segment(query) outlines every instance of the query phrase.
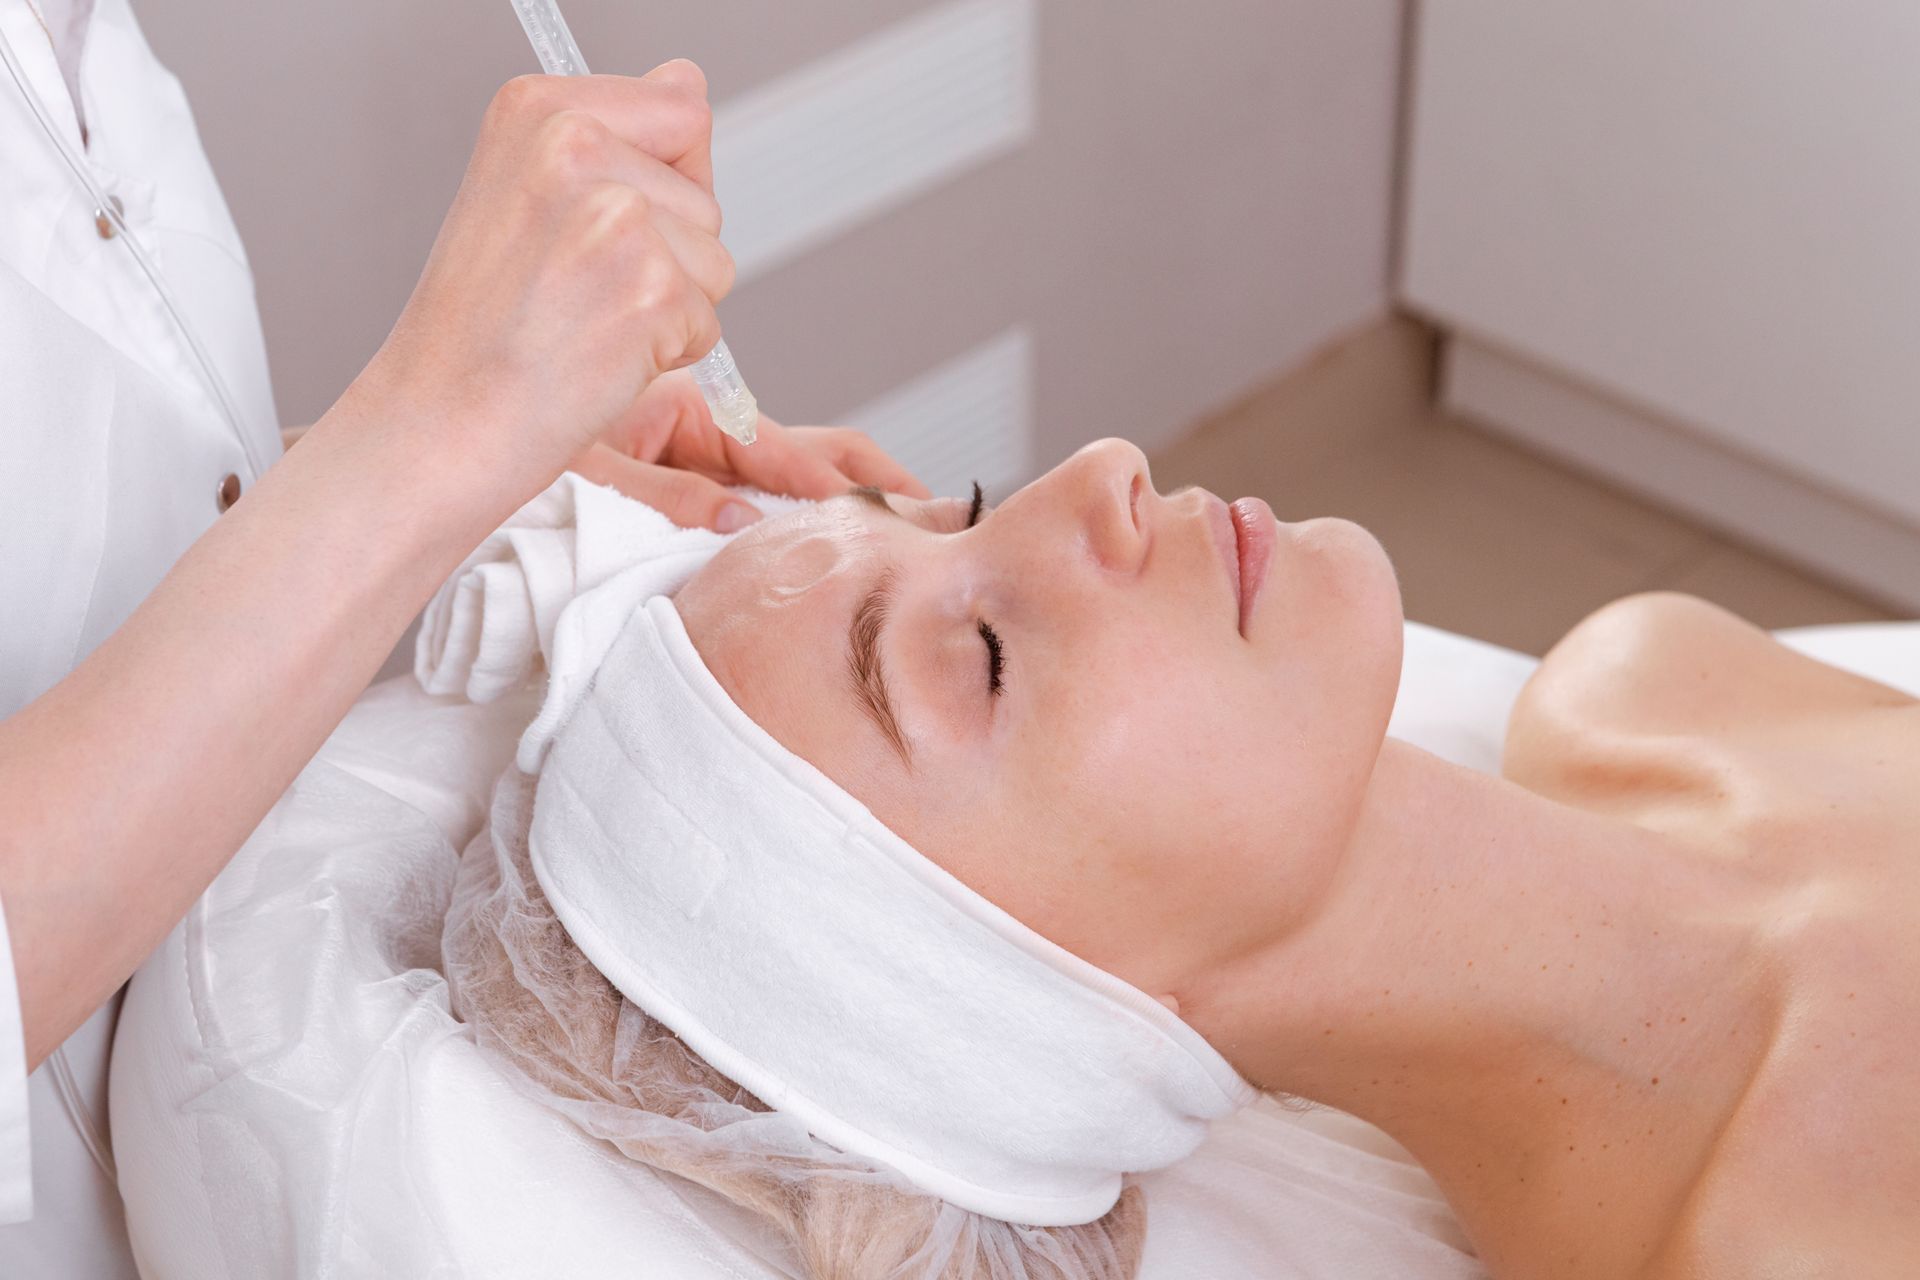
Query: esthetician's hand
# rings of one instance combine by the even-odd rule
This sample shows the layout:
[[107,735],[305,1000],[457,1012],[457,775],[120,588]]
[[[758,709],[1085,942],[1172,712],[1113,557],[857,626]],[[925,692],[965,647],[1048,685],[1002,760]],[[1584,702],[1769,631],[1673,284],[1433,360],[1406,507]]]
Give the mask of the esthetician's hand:
[[762,415],[755,444],[743,447],[716,427],[689,373],[677,372],[657,378],[609,433],[574,459],[571,469],[591,480],[613,487],[664,512],[678,524],[735,532],[762,514],[727,488],[740,484],[803,498],[828,498],[861,483],[915,497],[929,497],[929,490],[864,434],[848,428],[785,427]]
[[423,452],[457,464],[516,502],[536,491],[593,441],[623,422],[636,400],[660,375],[694,362],[720,335],[714,308],[733,282],[733,262],[718,238],[722,216],[712,193],[709,108],[704,76],[692,63],[676,60],[644,76],[521,77],[498,92],[481,124],[472,159],[413,295],[389,338],[344,400],[362,410],[357,417],[420,440]]

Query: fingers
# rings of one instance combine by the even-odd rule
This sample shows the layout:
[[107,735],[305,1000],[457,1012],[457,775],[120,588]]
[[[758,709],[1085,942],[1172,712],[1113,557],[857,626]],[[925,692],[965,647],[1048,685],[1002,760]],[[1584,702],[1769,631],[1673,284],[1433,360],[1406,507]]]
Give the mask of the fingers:
[[649,213],[644,222],[626,229],[644,276],[629,300],[635,336],[651,342],[656,375],[692,364],[717,343],[721,333],[712,290],[723,292],[732,284],[732,258],[710,237],[700,249],[690,245],[685,232],[672,232],[682,241],[678,250],[669,238],[673,218]]
[[[655,209],[652,216],[652,225],[689,278],[710,303],[717,304],[730,290],[736,274],[732,256],[717,238],[668,211]],[[711,349],[713,342],[696,349],[701,356]]]
[[619,183],[601,183],[578,201],[564,240],[590,250],[601,269],[581,281],[581,288],[598,300],[598,312],[579,318],[570,339],[583,346],[595,346],[597,338],[624,344],[629,352],[647,351],[648,379],[692,363],[717,342],[720,334],[713,293],[731,287],[732,261],[718,241],[700,234],[666,213],[652,209],[638,192]]
[[584,189],[611,231],[626,230],[638,219],[653,223],[708,298],[716,301],[730,289],[733,278],[732,258],[718,239],[721,223],[720,206],[710,193],[661,161],[623,143],[602,122],[587,112],[569,109],[550,117],[541,128],[540,155],[550,180],[560,187]]
[[857,444],[841,457],[837,466],[858,482],[918,499],[928,499],[933,496],[931,490],[901,464],[893,459],[868,438],[862,436]]
[[639,191],[653,207],[666,210],[709,235],[718,236],[721,229],[721,210],[711,191],[663,161],[623,140],[601,120],[588,112],[576,109],[557,112],[542,125],[544,152],[560,178],[583,184],[611,180]]
[[[696,438],[703,427],[710,428],[712,422],[690,373],[685,368],[661,374],[650,383],[603,436],[604,442],[619,452],[642,461],[655,461],[713,472],[713,468],[669,455],[680,451],[675,444],[681,437]],[[724,461],[717,444],[711,446],[713,458]]]
[[696,93],[703,98],[707,96],[707,80],[701,68],[689,59],[677,58],[664,62],[640,78],[648,82],[673,85]]
[[758,442],[742,447],[714,426],[709,412],[689,376],[679,372],[656,379],[636,401],[609,437],[616,452],[699,474],[719,485],[747,485],[772,493],[810,499],[826,499],[842,495],[857,484],[868,484],[914,497],[930,497],[929,490],[864,434],[847,428],[789,428],[763,416]]
[[800,427],[789,430],[802,447],[826,459],[855,483],[875,486],[884,490],[922,499],[931,497],[931,491],[868,436],[851,428]]
[[707,528],[723,533],[736,532],[761,518],[759,510],[712,479],[694,472],[638,461],[598,444],[574,460],[572,469],[592,482],[607,485],[662,512],[676,524],[690,528]]
[[625,143],[667,164],[699,186],[711,192],[712,172],[709,151],[712,121],[704,77],[690,61],[675,60],[640,78],[600,75],[577,77],[523,76],[509,82],[496,96],[491,111],[507,118],[539,119],[570,110],[583,111],[597,118]]
[[771,493],[811,499],[824,499],[843,495],[858,482],[832,464],[829,459],[805,447],[796,437],[797,433],[763,417],[758,440],[751,446],[741,446],[717,430],[702,404],[699,416],[705,424],[704,431],[719,439],[729,471],[741,481]]

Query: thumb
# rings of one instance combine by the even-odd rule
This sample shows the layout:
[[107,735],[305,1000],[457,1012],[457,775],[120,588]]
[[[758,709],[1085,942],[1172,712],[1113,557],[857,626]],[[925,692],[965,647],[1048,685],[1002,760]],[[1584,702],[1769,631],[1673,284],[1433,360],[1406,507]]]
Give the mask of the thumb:
[[760,519],[763,513],[719,483],[694,472],[634,460],[604,446],[598,446],[576,461],[573,469],[587,479],[615,489],[663,513],[678,526],[714,529],[722,533],[733,533]]

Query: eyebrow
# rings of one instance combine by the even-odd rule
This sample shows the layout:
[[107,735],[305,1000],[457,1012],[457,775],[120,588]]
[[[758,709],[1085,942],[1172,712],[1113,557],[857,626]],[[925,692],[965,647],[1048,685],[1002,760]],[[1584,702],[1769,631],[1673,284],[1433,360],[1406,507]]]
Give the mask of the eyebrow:
[[893,570],[887,569],[882,572],[854,611],[849,628],[848,651],[848,669],[856,696],[863,710],[899,754],[908,768],[912,768],[911,750],[895,716],[880,656],[880,641],[896,595],[896,579]]
[[881,511],[902,519],[907,518],[893,507],[887,499],[885,492],[876,485],[857,485],[848,490],[849,495]]

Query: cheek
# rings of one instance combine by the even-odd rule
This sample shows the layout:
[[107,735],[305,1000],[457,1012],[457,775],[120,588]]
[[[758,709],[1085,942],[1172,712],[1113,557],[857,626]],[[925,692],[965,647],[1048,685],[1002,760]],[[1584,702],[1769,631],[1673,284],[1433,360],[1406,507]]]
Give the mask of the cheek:
[[1089,675],[1048,730],[1050,750],[1029,768],[1021,808],[1043,813],[1061,846],[1061,868],[1072,880],[1054,883],[1049,905],[1057,942],[1143,985],[1203,956],[1229,954],[1310,913],[1337,871],[1379,749],[1398,669],[1398,619],[1378,637],[1332,625],[1289,653],[1261,663],[1234,654],[1211,666],[1190,657],[1100,688]]
[[1111,686],[1094,698],[1078,690],[1018,745],[1000,836],[1026,863],[1003,883],[1022,905],[1001,904],[1070,951],[1144,986],[1172,971],[1230,894],[1222,868],[1244,859],[1258,823],[1244,797],[1254,783],[1242,745],[1234,740],[1221,709],[1231,702],[1201,695],[1204,687],[1177,676],[1151,686],[1151,695],[1122,696]]

